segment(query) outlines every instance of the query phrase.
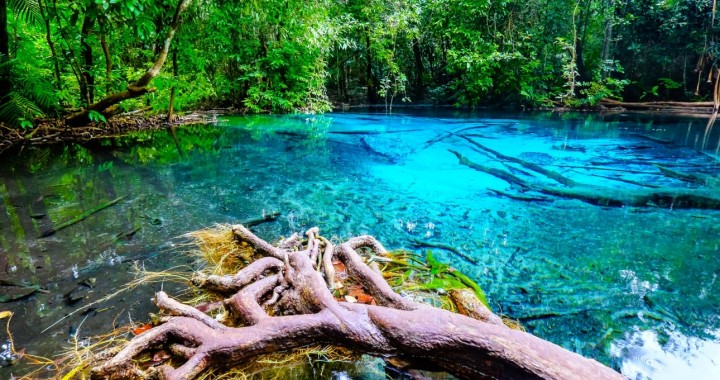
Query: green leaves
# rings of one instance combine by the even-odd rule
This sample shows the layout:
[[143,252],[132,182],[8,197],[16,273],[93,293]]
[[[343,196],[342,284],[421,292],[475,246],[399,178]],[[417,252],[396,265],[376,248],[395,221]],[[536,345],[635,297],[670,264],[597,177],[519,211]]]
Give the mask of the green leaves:
[[37,0],[8,0],[7,5],[13,12],[23,19],[28,23],[39,24],[43,22],[43,18],[40,11],[39,5]]
[[[451,290],[458,289],[472,289],[480,301],[489,307],[485,294],[478,284],[468,277],[456,269],[435,259],[431,251],[427,250],[424,263],[413,259],[413,264],[407,263],[403,265],[402,261],[394,260],[394,264],[410,268],[401,274],[396,284],[408,290],[429,290],[438,291],[444,293]],[[403,286],[413,274],[424,278],[417,285]],[[407,257],[412,259],[412,256]]]
[[107,121],[105,117],[100,113],[94,110],[91,110],[88,115],[88,119],[93,123],[106,123]]
[[[711,2],[665,0],[648,5],[643,2],[552,0],[394,0],[336,1],[269,0],[233,2],[202,2],[185,13],[173,44],[177,74],[167,64],[154,83],[159,90],[142,98],[121,103],[126,110],[151,105],[156,112],[167,112],[171,87],[175,89],[175,108],[185,110],[203,107],[240,107],[252,112],[322,112],[330,109],[329,95],[340,103],[385,103],[389,110],[399,99],[471,106],[492,105],[551,106],[557,104],[592,105],[604,97],[667,98],[682,96],[702,97],[711,86],[704,86],[720,45],[704,43],[716,31]],[[85,0],[81,1],[9,0],[10,57],[16,61],[12,74],[12,95],[0,110],[15,125],[43,114],[60,115],[61,108],[74,109],[88,102],[81,89],[93,88],[96,98],[121,90],[141,76],[155,60],[178,0]]]
[[12,125],[20,126],[23,128],[27,128],[32,126],[32,124],[28,124],[28,120],[43,116],[44,114],[40,108],[35,103],[18,92],[13,91],[0,100],[0,120],[9,122]]

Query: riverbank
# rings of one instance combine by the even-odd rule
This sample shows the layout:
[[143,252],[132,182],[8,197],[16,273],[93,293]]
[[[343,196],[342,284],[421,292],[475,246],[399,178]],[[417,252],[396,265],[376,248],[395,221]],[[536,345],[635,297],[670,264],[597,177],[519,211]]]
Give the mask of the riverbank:
[[[121,137],[133,132],[163,130],[185,125],[216,123],[218,115],[237,114],[245,114],[247,110],[231,109],[211,109],[194,111],[182,116],[176,116],[172,122],[168,122],[166,114],[150,115],[137,111],[113,117],[105,121],[81,127],[72,127],[67,125],[64,119],[43,119],[35,121],[35,126],[30,128],[13,128],[0,123],[0,155],[14,149],[21,149],[26,146],[37,146],[61,143],[84,143],[98,139]],[[693,103],[661,102],[633,103],[623,103],[606,99],[593,108],[558,107],[529,109],[513,109],[513,112],[547,112],[555,114],[576,113],[606,115],[621,115],[629,113],[644,115],[663,115],[690,118],[710,119],[712,115],[712,102]],[[432,111],[441,110],[450,110],[462,112],[495,112],[500,109],[494,107],[460,107],[449,105],[402,103],[396,104],[389,108],[383,104],[359,104],[333,103],[333,112],[396,112],[424,110]]]
[[175,117],[172,121],[168,121],[166,115],[158,115],[150,116],[142,114],[134,114],[120,115],[103,122],[95,122],[89,125],[80,127],[71,127],[66,124],[64,119],[44,119],[36,121],[36,125],[31,128],[15,128],[0,124],[0,155],[12,149],[21,148],[28,146],[46,145],[58,143],[83,143],[93,140],[120,137],[132,132],[144,130],[162,130],[184,125],[213,123],[217,121],[217,114],[228,112],[227,110],[217,111],[196,111],[185,115]]

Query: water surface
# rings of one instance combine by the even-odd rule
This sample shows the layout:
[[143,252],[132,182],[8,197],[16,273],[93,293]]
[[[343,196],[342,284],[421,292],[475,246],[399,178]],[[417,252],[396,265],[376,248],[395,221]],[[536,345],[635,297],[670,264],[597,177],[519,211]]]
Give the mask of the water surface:
[[[230,223],[276,211],[283,212],[279,220],[256,227],[260,236],[270,239],[314,226],[337,239],[372,233],[390,248],[413,248],[416,240],[447,243],[471,258],[472,262],[452,252],[434,249],[434,254],[470,275],[484,288],[494,311],[518,319],[530,332],[616,368],[632,378],[670,379],[689,372],[697,379],[720,377],[719,302],[715,284],[720,267],[720,211],[598,207],[575,200],[523,201],[496,194],[511,189],[507,182],[461,165],[449,150],[456,150],[476,162],[503,169],[502,163],[453,135],[430,144],[437,136],[464,129],[477,141],[500,152],[541,165],[579,181],[619,189],[638,188],[622,179],[665,186],[694,186],[659,174],[656,163],[678,170],[718,176],[718,130],[707,130],[704,119],[621,114],[603,116],[568,114],[475,114],[445,111],[419,111],[392,114],[366,113],[282,116],[222,117],[217,126],[199,126],[177,130],[177,143],[168,132],[148,133],[90,144],[34,148],[4,156],[0,174],[0,281],[41,285],[45,291],[0,306],[15,313],[11,324],[16,346],[36,355],[50,356],[64,349],[71,334],[87,336],[132,322],[146,320],[154,290],[181,291],[170,284],[156,284],[125,293],[108,302],[88,306],[133,278],[133,266],[158,269],[188,265],[177,270],[190,270],[194,262],[185,255],[181,234],[217,223]],[[37,238],[48,229],[120,197],[120,202],[46,238]],[[0,368],[0,377],[8,377],[16,367]],[[75,292],[84,292],[82,300],[71,302]]]

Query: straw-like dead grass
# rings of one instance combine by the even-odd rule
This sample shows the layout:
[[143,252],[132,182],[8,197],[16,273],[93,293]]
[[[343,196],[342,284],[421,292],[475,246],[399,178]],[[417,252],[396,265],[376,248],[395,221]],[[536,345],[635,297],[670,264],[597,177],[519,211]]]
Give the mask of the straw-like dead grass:
[[[423,257],[407,250],[398,250],[383,256],[372,255],[364,257],[366,263],[380,271],[395,291],[420,302],[424,302],[440,308],[456,312],[458,308],[448,296],[448,291],[459,288],[467,288],[477,293],[479,299],[484,300],[484,295],[476,284],[450,267],[434,260],[431,254]],[[244,268],[256,258],[254,250],[246,243],[238,243],[229,224],[218,224],[212,227],[193,232],[186,235],[190,240],[190,253],[198,259],[199,267],[192,272],[184,268],[172,268],[166,271],[152,272],[138,266],[136,279],[117,292],[103,299],[103,301],[122,292],[129,291],[142,284],[171,281],[190,284],[193,275],[232,275]],[[353,363],[360,357],[347,350],[336,347],[306,347],[291,352],[275,353],[262,356],[236,367],[215,369],[202,375],[201,379],[253,379],[316,378],[318,370],[323,372],[325,363]],[[89,370],[98,359],[102,359],[113,353],[114,349],[123,345],[137,332],[137,326],[125,326],[104,335],[74,341],[68,350],[55,359],[41,361],[44,366],[52,363],[63,380],[89,378]],[[220,302],[224,297],[204,289],[188,287],[188,291],[182,298],[185,303],[205,310],[208,314],[225,323],[226,312]],[[348,296],[361,299],[364,292],[361,284],[354,284],[347,280],[338,284],[333,294],[338,299]],[[165,351],[159,350],[155,354],[142,356],[135,364],[140,368],[145,368],[163,363],[167,360]],[[523,329],[516,321],[504,318],[504,323],[512,328]],[[344,267],[335,267],[336,272],[344,272]]]

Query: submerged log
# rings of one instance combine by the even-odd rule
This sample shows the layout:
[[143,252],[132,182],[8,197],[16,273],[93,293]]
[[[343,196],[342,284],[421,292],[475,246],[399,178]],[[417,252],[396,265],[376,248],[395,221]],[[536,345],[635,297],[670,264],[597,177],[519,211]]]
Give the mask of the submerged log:
[[593,205],[613,207],[631,206],[636,207],[656,206],[661,208],[682,209],[709,209],[720,210],[720,196],[716,190],[704,189],[670,188],[628,189],[619,189],[588,185],[576,185],[572,187],[563,187],[535,182],[531,183],[504,170],[485,166],[474,162],[457,152],[451,150],[458,158],[461,164],[504,180],[510,184],[519,186],[524,191],[536,191],[543,194],[564,198],[580,200]]
[[[386,356],[401,356],[432,363],[464,379],[623,379],[620,374],[596,362],[524,332],[508,328],[478,301],[470,299],[472,292],[454,295],[471,317],[421,304],[395,293],[381,275],[365,263],[357,250],[362,248],[380,256],[387,255],[384,247],[371,236],[354,237],[336,246],[320,236],[317,227],[306,231],[307,242],[297,250],[300,239],[294,236],[273,246],[239,224],[232,229],[240,244],[247,244],[264,257],[253,262],[233,276],[199,276],[193,281],[197,286],[211,288],[229,295],[223,304],[239,323],[239,327],[231,327],[190,306],[175,301],[162,292],[156,293],[155,304],[172,316],[164,323],[136,337],[107,361],[97,364],[92,371],[93,378],[118,378],[156,376],[166,379],[189,379],[198,377],[209,368],[226,368],[260,355],[315,344],[342,346],[358,352]],[[348,275],[366,289],[377,305],[337,302],[322,275],[330,273],[323,265],[337,259],[346,266]],[[162,346],[181,360],[148,369],[148,374],[133,366],[133,360],[143,353]]]
[[80,222],[84,220],[90,216],[103,210],[114,205],[124,199],[126,199],[124,195],[113,200],[99,205],[91,209],[86,211],[75,217],[67,221],[57,225],[47,230],[42,231],[39,237],[42,238],[51,236],[63,229],[73,225]]
[[458,135],[474,146],[502,160],[517,164],[536,173],[544,175],[548,179],[566,186],[557,185],[534,178],[529,181],[506,170],[483,165],[472,161],[457,151],[448,149],[452,153],[458,158],[460,164],[503,180],[516,187],[522,192],[535,192],[567,199],[576,199],[593,205],[613,207],[631,206],[636,207],[646,207],[650,206],[673,209],[707,209],[720,210],[720,196],[712,181],[705,176],[682,173],[665,168],[659,167],[663,174],[674,178],[702,180],[709,185],[705,188],[684,188],[666,187],[631,189],[623,189],[599,186],[581,183],[570,179],[558,173],[518,158],[505,155],[489,148],[465,136]]

